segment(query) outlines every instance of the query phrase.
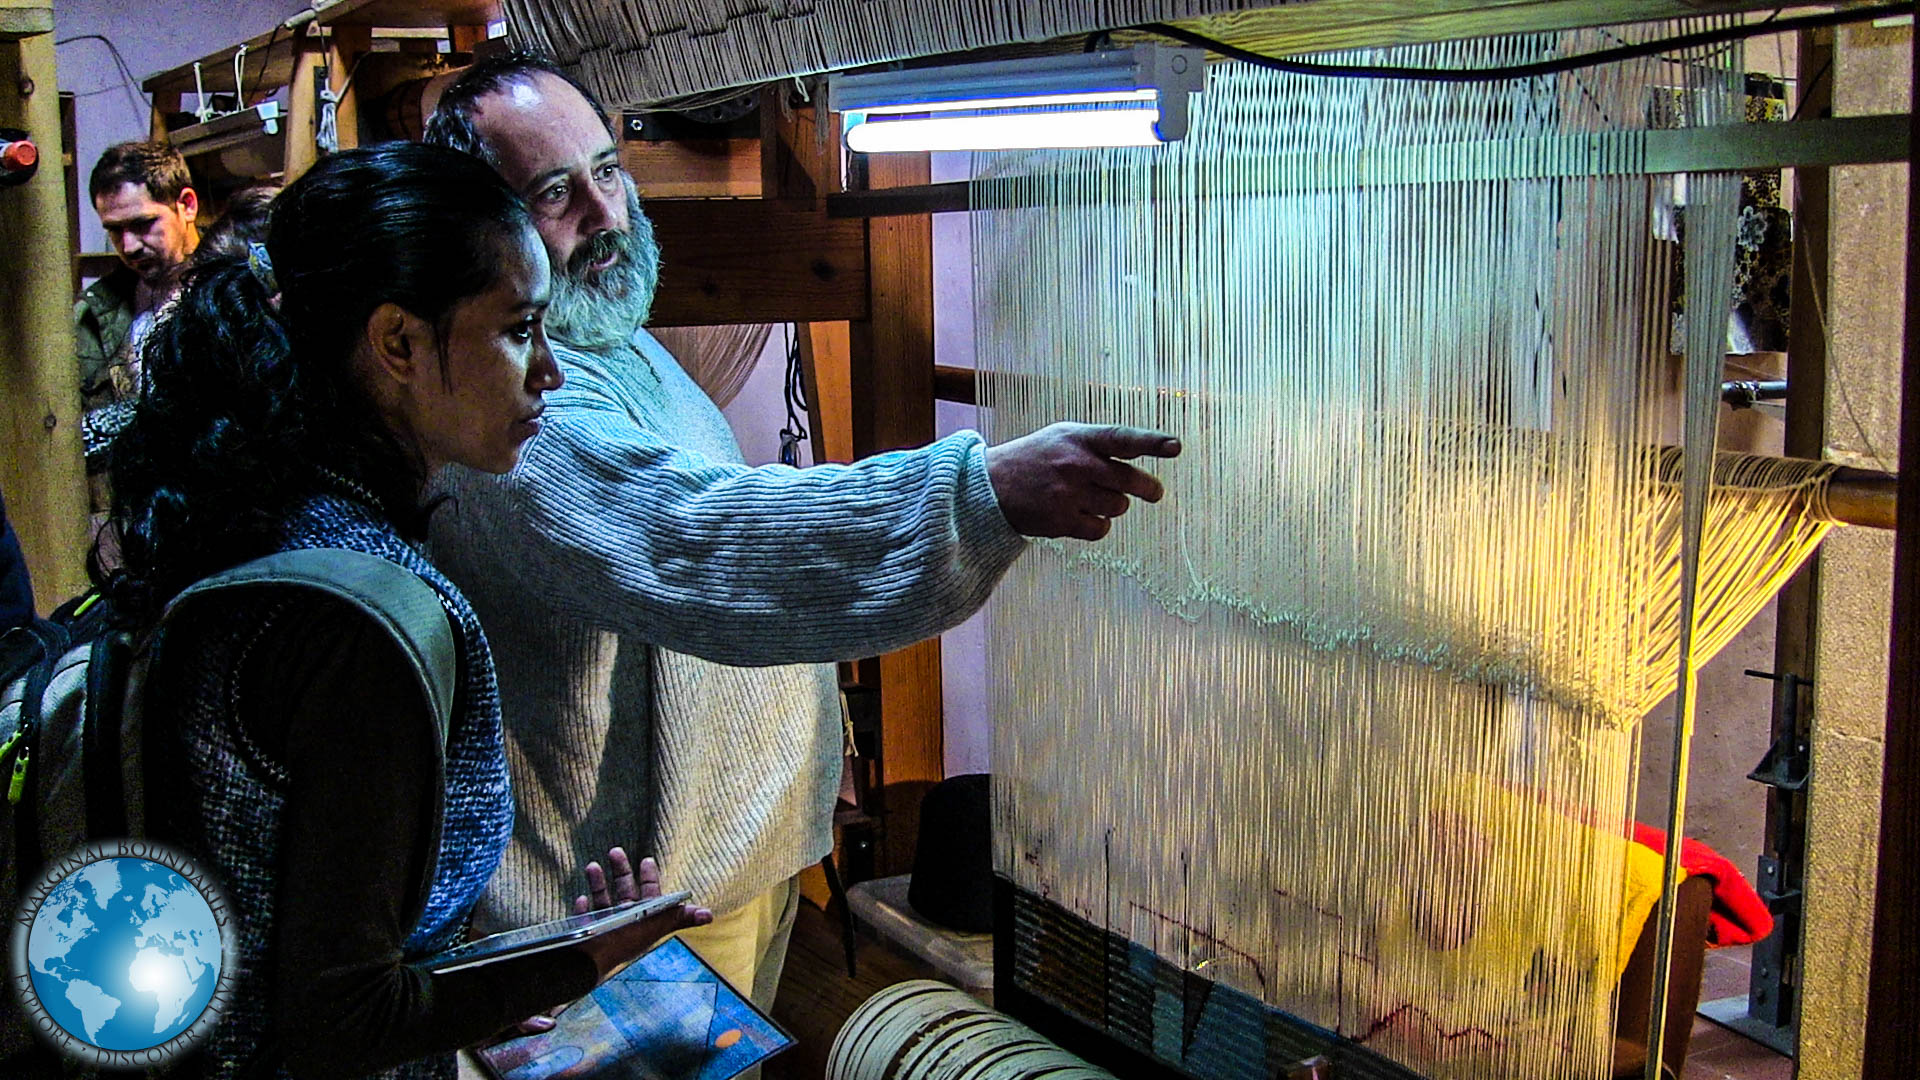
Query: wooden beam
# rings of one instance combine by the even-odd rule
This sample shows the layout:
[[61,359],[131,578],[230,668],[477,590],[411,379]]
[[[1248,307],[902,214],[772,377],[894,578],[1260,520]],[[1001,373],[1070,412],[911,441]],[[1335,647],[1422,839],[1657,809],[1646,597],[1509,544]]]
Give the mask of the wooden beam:
[[315,41],[301,52],[294,63],[288,90],[288,112],[284,124],[285,138],[284,183],[290,184],[315,164],[318,154],[315,138],[318,131],[320,108],[319,91],[326,85],[329,62],[328,53]]
[[[241,42],[220,49],[198,59],[200,70],[198,88],[208,93],[236,94],[239,90],[234,79],[233,59],[243,44],[248,51],[242,61],[242,74],[247,91],[271,89],[286,85],[297,54],[303,48],[309,26],[302,25],[290,30],[281,26]],[[149,94],[191,94],[197,92],[193,61],[146,77],[140,87]]]
[[[1863,1080],[1905,1080],[1920,1074],[1920,982],[1914,975],[1920,962],[1920,242],[1920,185],[1909,163],[1905,323],[1900,422],[1900,489],[1894,565],[1888,698],[1873,931],[1862,1072]],[[1914,101],[1920,104],[1920,34],[1915,34],[1910,63]],[[1912,112],[1913,137],[1920,140],[1920,111]]]
[[918,836],[920,805],[927,790],[944,777],[941,644],[937,637],[879,657],[880,701],[881,836],[876,869],[881,877],[910,872]]
[[[931,219],[924,215],[878,219],[868,223],[872,318],[853,327],[854,382],[868,397],[855,414],[855,454],[860,456],[926,444],[933,436],[933,328]],[[869,186],[926,185],[930,171],[929,156],[922,154],[871,155],[868,165]]]
[[937,400],[969,405],[977,405],[977,378],[975,369],[936,364],[934,374],[934,395]]
[[890,189],[847,192],[827,197],[826,203],[828,215],[838,218],[866,218],[966,211],[970,209],[970,183],[966,181],[952,181],[938,184],[916,185]]
[[762,88],[760,101],[762,189],[765,197],[815,200],[837,193],[843,188],[840,149],[830,127],[823,129],[818,120],[822,110],[817,92],[813,102],[795,103],[791,82],[781,81]]
[[168,133],[167,121],[170,116],[182,111],[182,94],[175,92],[158,91],[151,94],[149,139],[153,141],[165,141]]
[[662,252],[661,281],[652,309],[654,326],[711,325],[758,322],[824,322],[866,318],[869,309],[864,224],[857,221],[833,221],[809,206],[774,199],[653,200],[646,207]]
[[[1647,161],[1645,172],[1657,174],[1786,167],[1801,168],[1905,161],[1910,153],[1906,115],[1822,118],[1787,124],[1744,124],[1688,129],[1647,131],[1630,136],[1644,143]],[[1437,173],[1442,179],[1482,179],[1490,161],[1534,160],[1554,163],[1540,175],[1568,175],[1580,166],[1577,154],[1537,155],[1541,140],[1519,140],[1508,144],[1470,141],[1401,154],[1408,164],[1418,158],[1418,171],[1396,176],[1400,163],[1381,154],[1302,155],[1292,168],[1310,175],[1315,166],[1327,165],[1329,178],[1344,172],[1344,165],[1356,162],[1381,174],[1381,183],[1420,183]],[[825,199],[830,217],[864,218],[969,211],[973,185],[965,180],[836,194]],[[1585,135],[1563,139],[1568,149],[1590,139]],[[873,155],[875,162],[890,155]]]
[[[872,316],[851,326],[851,362],[853,450],[856,457],[927,444],[934,436],[932,249],[931,218],[919,216],[882,218],[867,224]],[[908,872],[917,840],[919,804],[927,788],[944,777],[942,688],[939,643],[936,638],[880,658],[882,818],[878,870],[882,875]],[[869,186],[924,185],[929,180],[930,159],[924,154],[877,155],[868,162]]]
[[450,24],[445,28],[450,52],[471,54],[477,45],[487,40],[488,27],[483,23],[472,25]]
[[801,323],[798,328],[803,382],[808,408],[808,421],[814,463],[849,463],[854,460],[852,427],[853,389],[851,379],[850,325],[846,322]]
[[349,81],[360,58],[372,50],[371,26],[345,25],[332,28],[326,49],[328,81],[336,93],[347,91],[335,107],[335,127],[338,149],[350,149],[359,146],[358,94],[351,91]]
[[[1830,174],[1825,167],[1794,170],[1789,295],[1796,300],[1789,313],[1783,453],[1790,457],[1823,459],[1826,445],[1826,339],[1818,313],[1828,309]],[[1809,796],[1805,790],[1769,789],[1766,795],[1763,853],[1780,869],[1770,892],[1801,891],[1800,905],[1777,904],[1774,937],[1757,947],[1763,963],[1777,961],[1774,971],[1795,973],[1790,982],[1782,977],[1778,999],[1749,1003],[1749,1015],[1769,1013],[1797,1019],[1806,981],[1800,966],[1806,943],[1805,871],[1808,859],[1806,836]],[[1815,697],[1812,682],[1817,667],[1821,577],[1821,553],[1816,549],[1777,595],[1773,673],[1776,678],[1768,728],[1774,745],[1811,747]],[[1796,52],[1799,123],[1830,116],[1832,47],[1830,33],[1801,31]]]
[[763,195],[760,171],[760,142],[756,139],[621,140],[618,149],[621,165],[633,177],[642,200],[705,198],[757,198]]
[[483,26],[502,18],[502,5],[496,0],[316,0],[312,5],[316,20],[321,26],[404,27],[424,27]]
[[[39,605],[45,611],[85,588],[84,558],[87,541],[87,485],[81,456],[79,388],[74,356],[66,175],[57,160],[45,162],[27,182],[0,194],[0,249],[9,253],[0,267],[0,385],[0,491],[6,499],[8,517],[18,533]],[[0,125],[25,129],[45,148],[57,146],[61,130],[54,37],[44,33],[0,42]]]
[[[1713,13],[1770,10],[1779,6],[1774,0],[1426,0],[1414,5],[1401,0],[1313,0],[1254,10],[1210,15],[1179,21],[1174,24],[1245,49],[1269,55],[1289,55],[1359,47],[1379,47],[1699,16]],[[1117,44],[1165,38],[1123,31],[1113,34]]]

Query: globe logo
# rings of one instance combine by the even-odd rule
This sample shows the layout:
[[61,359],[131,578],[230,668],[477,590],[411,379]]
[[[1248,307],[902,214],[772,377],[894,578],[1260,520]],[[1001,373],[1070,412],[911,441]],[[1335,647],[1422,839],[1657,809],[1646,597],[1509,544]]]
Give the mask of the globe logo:
[[221,895],[190,861],[159,845],[135,841],[91,845],[55,864],[28,895],[15,921],[10,975],[40,1035],[69,1056],[109,1068],[163,1063],[194,1042],[217,1017],[232,976],[223,962],[231,916]]

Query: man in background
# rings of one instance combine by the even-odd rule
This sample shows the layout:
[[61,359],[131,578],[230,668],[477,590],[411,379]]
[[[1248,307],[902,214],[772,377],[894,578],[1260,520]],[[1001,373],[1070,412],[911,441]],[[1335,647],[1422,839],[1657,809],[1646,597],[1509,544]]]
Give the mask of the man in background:
[[136,321],[155,310],[173,291],[178,271],[199,244],[199,201],[183,156],[166,142],[136,141],[119,143],[105,150],[90,174],[89,195],[121,266],[83,290],[74,310],[77,367],[84,407],[91,409],[133,396],[137,386]]
[[616,845],[658,855],[666,887],[690,889],[717,917],[686,941],[762,1008],[771,1006],[798,900],[793,877],[829,852],[843,745],[834,660],[876,655],[940,633],[975,612],[1033,535],[1099,539],[1134,498],[1159,499],[1159,481],[1119,459],[1178,454],[1177,440],[1139,429],[1057,425],[993,448],[971,431],[848,466],[747,468],[722,414],[643,327],[657,282],[659,254],[604,112],[587,91],[546,61],[520,53],[477,63],[441,97],[426,138],[481,155],[527,200],[552,261],[555,291],[545,322],[565,377],[518,469],[500,479],[449,469],[440,489],[452,497],[432,521],[432,557],[474,603],[494,648],[518,809],[514,840],[476,920],[485,931],[563,914],[574,868]]

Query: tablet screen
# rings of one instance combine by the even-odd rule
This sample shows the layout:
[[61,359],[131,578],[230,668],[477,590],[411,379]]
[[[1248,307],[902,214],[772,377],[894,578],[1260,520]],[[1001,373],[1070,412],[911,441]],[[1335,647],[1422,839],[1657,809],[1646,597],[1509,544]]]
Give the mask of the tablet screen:
[[633,901],[493,935],[470,942],[428,958],[421,964],[427,971],[444,973],[571,944],[617,929],[684,902],[691,894],[678,892],[643,901]]

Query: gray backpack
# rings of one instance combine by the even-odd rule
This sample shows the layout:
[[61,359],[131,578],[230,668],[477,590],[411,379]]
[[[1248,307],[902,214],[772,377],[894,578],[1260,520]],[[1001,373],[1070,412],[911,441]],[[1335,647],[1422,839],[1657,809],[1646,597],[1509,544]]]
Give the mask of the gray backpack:
[[[0,889],[10,916],[49,863],[95,840],[144,837],[146,828],[141,691],[147,672],[151,634],[137,633],[117,617],[98,593],[71,600],[51,616],[8,631],[0,640],[0,787],[6,791],[6,821],[0,828]],[[231,590],[294,586],[317,590],[350,602],[381,624],[410,658],[439,725],[436,745],[444,747],[453,707],[457,646],[438,593],[411,570],[378,556],[346,549],[303,549],[267,556],[209,577],[185,589],[168,604],[154,631],[191,613],[206,596]],[[21,1054],[34,1054],[34,1040],[17,1008],[0,1008],[0,1063],[11,1069]]]

